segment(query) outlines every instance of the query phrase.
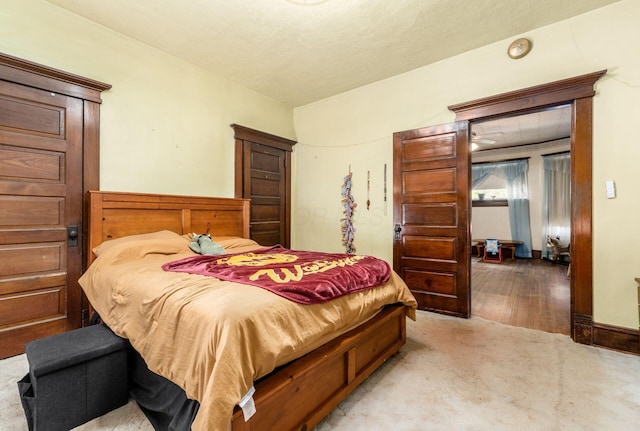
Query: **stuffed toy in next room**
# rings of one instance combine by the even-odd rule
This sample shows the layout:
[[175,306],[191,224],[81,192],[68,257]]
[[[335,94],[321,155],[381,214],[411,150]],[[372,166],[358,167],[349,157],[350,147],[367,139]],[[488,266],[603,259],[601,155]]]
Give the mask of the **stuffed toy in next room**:
[[553,238],[547,236],[547,247],[553,249],[551,260],[558,261],[562,255],[570,256],[570,244],[565,246],[560,245],[559,237]]

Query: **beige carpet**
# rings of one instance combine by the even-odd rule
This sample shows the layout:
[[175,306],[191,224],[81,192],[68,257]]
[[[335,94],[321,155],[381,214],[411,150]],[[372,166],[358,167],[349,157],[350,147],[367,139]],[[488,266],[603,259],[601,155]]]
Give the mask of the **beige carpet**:
[[[415,431],[440,430],[616,430],[640,430],[640,357],[577,344],[565,336],[503,325],[478,318],[459,319],[418,311],[418,321],[407,323],[408,339],[400,354],[391,359],[317,426],[316,431],[392,430]],[[18,397],[16,383],[28,370],[25,355],[0,361],[0,430],[22,431],[28,429]],[[128,405],[77,428],[84,431],[111,430],[149,430],[153,429],[133,402]]]

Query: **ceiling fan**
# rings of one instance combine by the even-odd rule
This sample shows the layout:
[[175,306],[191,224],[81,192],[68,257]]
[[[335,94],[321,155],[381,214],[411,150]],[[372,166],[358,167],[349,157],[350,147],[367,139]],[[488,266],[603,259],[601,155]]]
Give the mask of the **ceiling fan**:
[[475,131],[471,131],[471,151],[477,150],[480,146],[493,145],[498,142],[494,139],[489,138],[489,136],[500,136],[504,134],[504,132],[494,132],[482,135],[483,136],[478,136]]
[[504,134],[502,133],[504,132],[497,132],[491,133],[481,136],[477,136],[476,132],[472,130],[471,136],[472,134],[472,140],[471,138],[472,143],[481,144],[491,145],[497,143],[497,141],[493,139],[487,138],[487,136],[500,135]]

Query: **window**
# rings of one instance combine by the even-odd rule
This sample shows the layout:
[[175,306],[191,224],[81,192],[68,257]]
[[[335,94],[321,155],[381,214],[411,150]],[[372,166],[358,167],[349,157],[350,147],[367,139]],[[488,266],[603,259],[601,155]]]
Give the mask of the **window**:
[[[531,248],[531,234],[527,180],[528,158],[472,164],[472,181],[473,189],[491,190],[502,189],[503,181],[507,197],[504,201],[509,211],[509,220],[511,224],[512,239],[524,242],[516,251],[516,257],[532,257]],[[498,206],[496,205],[481,205],[485,203],[503,201],[495,199],[473,201],[482,204],[473,206]],[[502,178],[501,183],[493,179],[494,176]]]
[[507,201],[507,183],[506,179],[491,174],[486,180],[481,183],[478,187],[472,190],[472,206],[476,207],[489,206],[508,206]]

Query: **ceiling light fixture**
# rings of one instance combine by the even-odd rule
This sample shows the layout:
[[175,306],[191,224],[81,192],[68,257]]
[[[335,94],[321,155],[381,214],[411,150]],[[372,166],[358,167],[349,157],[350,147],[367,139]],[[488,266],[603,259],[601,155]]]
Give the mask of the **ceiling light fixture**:
[[518,59],[523,57],[527,55],[530,51],[532,47],[531,41],[526,38],[520,38],[513,41],[509,46],[507,52],[510,58],[514,59]]

